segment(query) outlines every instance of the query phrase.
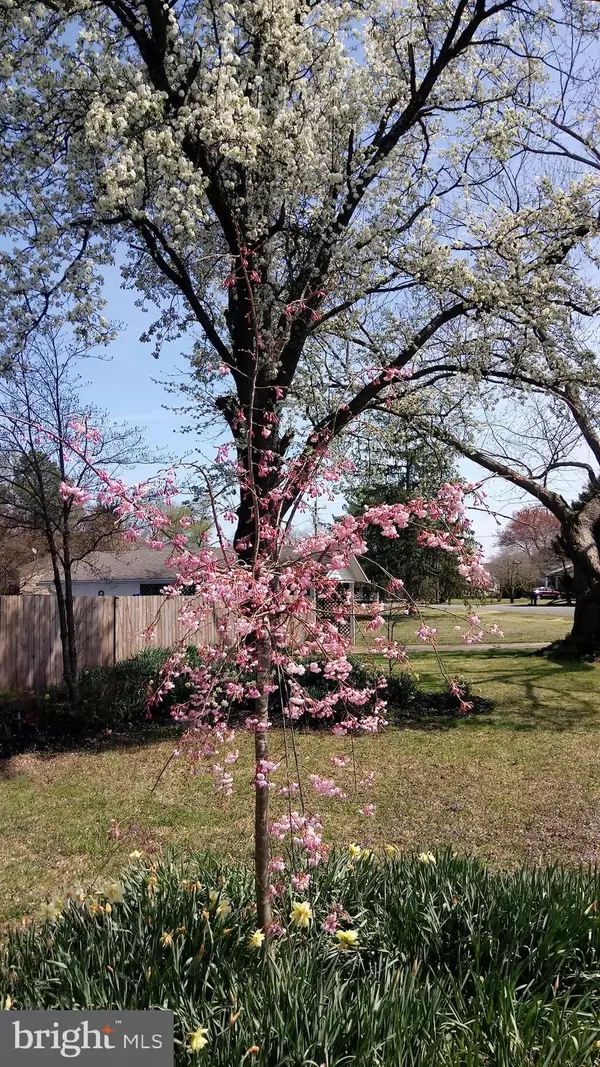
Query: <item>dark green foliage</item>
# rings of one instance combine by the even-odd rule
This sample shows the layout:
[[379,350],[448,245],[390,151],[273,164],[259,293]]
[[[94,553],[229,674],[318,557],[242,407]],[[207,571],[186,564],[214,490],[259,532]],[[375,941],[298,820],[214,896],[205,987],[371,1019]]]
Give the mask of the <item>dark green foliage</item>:
[[[9,933],[0,952],[0,997],[10,995],[14,1008],[170,1008],[176,1015],[176,1064],[183,1067],[196,1063],[212,1067],[319,1067],[575,1067],[596,1064],[600,1037],[600,919],[595,905],[600,896],[598,872],[555,868],[495,873],[476,861],[444,854],[433,865],[415,858],[361,859],[349,867],[347,854],[335,854],[324,868],[315,871],[307,894],[316,916],[309,931],[289,928],[289,935],[275,940],[272,954],[248,947],[248,938],[255,928],[251,871],[221,865],[208,855],[187,855],[182,863],[171,857],[156,866],[156,888],[149,890],[150,867],[142,861],[124,874],[125,899],[110,914],[91,914],[87,906],[70,906],[60,919]],[[358,946],[344,951],[320,926],[332,905],[340,905],[348,917],[342,924],[359,932]],[[196,1056],[189,1051],[188,1034],[201,1026],[208,1028],[208,1046]],[[232,901],[231,915],[217,918],[211,889]],[[282,922],[286,925],[292,897],[286,892],[280,902]],[[203,888],[193,893],[182,881],[199,879]],[[160,945],[164,932],[173,933],[173,945]],[[261,1051],[247,1056],[252,1045]]]
[[[156,726],[176,729],[169,714],[174,704],[185,702],[190,692],[190,685],[185,674],[176,679],[174,687],[152,710],[150,720],[145,713],[149,686],[154,686],[169,652],[165,649],[147,648],[130,659],[110,666],[84,669],[80,675],[80,701],[77,711],[73,712],[62,690],[54,690],[39,699],[13,700],[0,707],[0,758],[5,758],[25,750],[65,749],[86,740],[104,736],[109,730],[124,739],[125,735],[139,736],[150,728],[154,734]],[[347,684],[358,689],[374,686],[383,676],[388,684],[380,693],[388,703],[388,722],[400,725],[408,719],[457,715],[459,702],[449,691],[433,693],[420,689],[409,672],[388,672],[369,667],[359,657],[349,657],[353,666]],[[338,684],[308,672],[299,679],[314,700],[337,688]],[[336,717],[320,722],[306,714],[297,725],[307,728],[327,728],[350,713],[364,714],[366,708],[340,704]],[[270,717],[274,725],[282,725],[282,697],[286,701],[285,680],[280,690],[271,696]],[[250,713],[248,706],[233,704],[230,710],[230,722],[236,726]],[[466,695],[473,703],[473,713],[492,710],[492,701]],[[198,651],[193,645],[186,651],[186,661],[192,667],[198,664]]]
[[[376,525],[369,527],[364,535],[367,546],[367,554],[361,557],[361,565],[372,582],[381,589],[386,587],[390,576],[401,579],[409,596],[415,601],[442,602],[465,595],[466,586],[457,569],[460,561],[452,554],[438,548],[423,547],[418,542],[419,534],[424,527],[433,530],[437,528],[435,523],[423,520],[419,525],[411,524],[393,539],[384,536]],[[366,508],[382,504],[404,503],[418,494],[418,490],[409,491],[397,486],[371,483],[353,488],[348,509],[351,515],[361,515]]]
[[[456,716],[459,712],[459,699],[446,688],[441,692],[429,692],[421,689],[409,671],[387,671],[383,668],[368,666],[366,661],[358,657],[350,656],[349,660],[352,664],[352,671],[348,678],[348,686],[359,689],[375,686],[378,680],[385,679],[386,687],[378,691],[378,695],[386,700],[387,706],[386,718],[391,723],[400,725],[410,719],[417,717]],[[337,688],[337,683],[329,682],[320,675],[312,675],[308,672],[298,680],[314,699],[318,699]],[[474,705],[470,713],[482,713],[492,710],[494,702],[472,694],[467,683],[462,682],[464,699]],[[365,706],[354,708],[347,706],[340,706],[339,714],[332,720],[327,720],[324,725],[329,727],[332,721],[344,718],[348,711],[365,714]],[[271,718],[277,723],[281,697],[275,694],[271,710]],[[299,721],[301,726],[316,726],[308,715]]]
[[[130,659],[109,666],[83,670],[80,675],[81,718],[90,725],[125,725],[142,721],[145,717],[145,708],[149,687],[156,683],[161,668],[170,653],[168,649],[146,648]],[[152,711],[152,720],[161,722],[169,719],[169,712],[173,704],[186,699],[189,689],[186,677],[182,676],[175,680],[175,686]],[[186,652],[186,661],[192,665],[198,663],[197,650],[191,645]]]
[[[151,648],[142,651],[132,658],[110,666],[84,669],[80,673],[80,702],[75,713],[71,708],[63,690],[55,689],[41,697],[32,705],[32,699],[11,701],[5,709],[0,708],[0,757],[6,757],[24,749],[64,748],[105,731],[137,731],[147,726],[146,705],[148,686],[154,683],[169,652],[165,649]],[[173,704],[186,699],[188,692],[187,680],[183,675],[152,713],[151,725],[172,724],[169,713]],[[197,650],[191,646],[187,651],[187,661],[192,664],[197,661]]]

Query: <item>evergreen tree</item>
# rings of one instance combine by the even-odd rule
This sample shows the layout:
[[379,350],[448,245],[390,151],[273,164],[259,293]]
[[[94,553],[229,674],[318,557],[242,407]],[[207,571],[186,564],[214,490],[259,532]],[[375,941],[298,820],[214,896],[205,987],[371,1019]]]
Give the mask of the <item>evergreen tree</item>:
[[[369,435],[361,444],[357,461],[357,474],[347,494],[349,514],[358,516],[367,508],[381,504],[403,503],[421,493],[426,498],[431,498],[445,481],[457,477],[452,455],[427,446],[422,440],[399,427],[391,438],[384,439]],[[419,542],[419,532],[413,525],[400,532],[396,540],[383,536],[377,527],[371,526],[367,534],[368,554],[360,560],[365,572],[374,585],[385,585],[389,574],[402,580],[412,600],[441,602],[463,594],[466,585],[457,570],[457,561],[453,555],[444,550],[422,546]],[[435,524],[429,521],[426,525],[435,530]]]

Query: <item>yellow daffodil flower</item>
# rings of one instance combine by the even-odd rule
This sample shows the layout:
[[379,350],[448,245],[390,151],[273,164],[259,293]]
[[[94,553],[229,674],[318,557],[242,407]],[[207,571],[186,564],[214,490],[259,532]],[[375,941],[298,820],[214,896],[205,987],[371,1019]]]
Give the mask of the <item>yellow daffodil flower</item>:
[[312,907],[308,901],[300,902],[292,902],[292,910],[290,913],[290,919],[292,923],[301,928],[308,928],[313,917]]
[[61,913],[60,910],[56,909],[54,902],[43,902],[37,914],[41,921],[51,921],[59,917]]
[[356,945],[358,941],[358,935],[357,931],[350,929],[352,930],[340,930],[336,931],[335,936],[339,943],[341,949],[347,949]]
[[110,882],[105,886],[104,893],[107,899],[111,904],[123,902],[124,898],[123,888],[120,882]]
[[189,1041],[190,1047],[193,1052],[197,1052],[203,1049],[208,1043],[207,1036],[209,1032],[206,1028],[201,1027],[189,1034]]

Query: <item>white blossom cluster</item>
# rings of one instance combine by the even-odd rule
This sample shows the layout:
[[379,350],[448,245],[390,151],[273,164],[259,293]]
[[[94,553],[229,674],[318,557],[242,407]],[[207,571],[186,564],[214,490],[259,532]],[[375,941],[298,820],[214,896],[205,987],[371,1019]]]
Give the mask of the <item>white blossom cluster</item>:
[[[549,134],[558,84],[546,57],[559,56],[566,39],[554,4],[538,0],[494,6],[453,0],[196,0],[0,0],[1,128],[0,280],[8,309],[0,335],[3,345],[47,316],[68,314],[77,328],[101,340],[111,333],[101,314],[99,269],[125,247],[124,279],[143,305],[156,304],[158,318],[147,334],[157,347],[193,326],[200,337],[194,351],[198,404],[209,406],[230,387],[218,375],[231,369],[238,395],[231,413],[244,408],[243,381],[251,361],[268,382],[284,381],[286,401],[300,409],[309,386],[343,405],[367,382],[370,369],[393,361],[438,314],[460,303],[459,316],[525,323],[566,321],[574,308],[595,298],[580,264],[594,255],[600,188],[597,172],[583,164],[567,173],[522,159]],[[587,5],[569,6],[570,31],[585,42],[597,31]],[[599,130],[597,116],[587,123],[585,136],[591,145]],[[427,348],[417,344],[410,365]],[[288,392],[297,368],[298,389]]]

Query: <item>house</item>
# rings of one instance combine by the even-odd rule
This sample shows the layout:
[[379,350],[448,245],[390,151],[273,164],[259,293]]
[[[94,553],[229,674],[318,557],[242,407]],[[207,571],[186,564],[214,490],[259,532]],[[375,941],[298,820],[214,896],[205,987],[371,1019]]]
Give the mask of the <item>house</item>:
[[[92,553],[83,560],[75,562],[72,569],[74,596],[141,596],[158,594],[162,588],[175,580],[174,571],[168,565],[171,549],[156,550],[145,547],[130,550],[119,554],[101,551]],[[49,556],[20,569],[20,594],[52,594],[54,590],[52,569]],[[357,559],[352,556],[347,567],[334,570],[330,576],[338,581],[353,594],[355,585],[369,582]],[[221,556],[220,550],[216,549],[214,554]]]

